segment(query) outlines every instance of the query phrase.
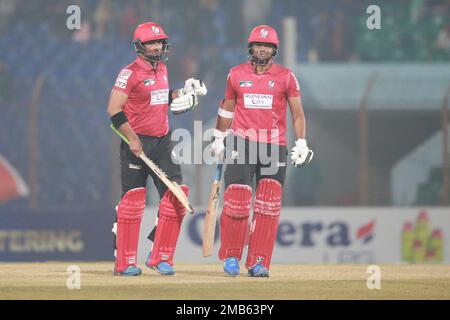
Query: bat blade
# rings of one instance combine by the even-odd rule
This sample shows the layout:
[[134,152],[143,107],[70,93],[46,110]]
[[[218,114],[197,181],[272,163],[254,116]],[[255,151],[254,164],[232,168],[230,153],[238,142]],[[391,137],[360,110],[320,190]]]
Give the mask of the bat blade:
[[[139,156],[146,164],[172,192],[175,196],[191,215],[195,212],[191,205],[187,197],[181,188],[176,182],[169,180],[165,172],[163,172],[143,151]],[[113,131],[123,140],[128,144],[130,144],[126,136],[122,133],[112,124],[110,126]]]
[[213,253],[214,240],[215,234],[215,230],[217,218],[217,213],[218,207],[221,182],[220,180],[215,180],[212,186],[211,192],[209,197],[208,204],[205,217],[203,229],[203,241],[202,248],[203,256],[206,257],[211,256]]
[[179,185],[174,181],[170,181],[165,173],[151,160],[143,153],[141,152],[140,157],[150,168],[160,179],[172,192],[175,196],[191,215],[195,212],[191,205],[187,197]]

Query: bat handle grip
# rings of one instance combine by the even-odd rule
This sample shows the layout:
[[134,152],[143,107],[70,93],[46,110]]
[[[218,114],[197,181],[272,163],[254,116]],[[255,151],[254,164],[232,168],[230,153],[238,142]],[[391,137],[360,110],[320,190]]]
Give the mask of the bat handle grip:
[[129,141],[125,135],[121,132],[112,124],[110,126],[113,131],[123,140],[128,144],[129,144]]
[[218,164],[217,167],[215,176],[215,180],[218,181],[221,179],[222,169],[223,164],[222,166],[222,164]]

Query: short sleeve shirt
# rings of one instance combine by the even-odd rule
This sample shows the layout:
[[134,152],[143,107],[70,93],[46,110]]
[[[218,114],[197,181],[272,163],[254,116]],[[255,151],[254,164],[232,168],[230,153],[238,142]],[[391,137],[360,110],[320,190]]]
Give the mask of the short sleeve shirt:
[[232,126],[232,130],[234,134],[247,138],[254,141],[286,145],[286,119],[287,99],[291,97],[301,97],[299,84],[294,74],[288,69],[278,64],[274,64],[263,74],[258,75],[254,71],[250,62],[233,67],[230,71],[227,80],[227,85],[225,95],[225,99],[232,99],[236,100],[235,112]]
[[166,135],[169,130],[168,118],[169,84],[167,69],[166,65],[160,62],[155,69],[147,63],[143,58],[138,57],[135,61],[122,69],[116,79],[113,90],[117,90],[128,94],[128,99],[124,107],[124,111],[130,125],[135,132],[142,135],[160,137]]

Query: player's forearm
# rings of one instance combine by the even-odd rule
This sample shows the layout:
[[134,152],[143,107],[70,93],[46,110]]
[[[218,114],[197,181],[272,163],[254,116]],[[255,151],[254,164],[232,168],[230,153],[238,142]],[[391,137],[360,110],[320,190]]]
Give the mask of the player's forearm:
[[126,123],[122,124],[119,129],[128,139],[131,142],[139,139],[137,135],[131,127],[127,121]]
[[218,116],[216,124],[216,129],[220,131],[224,132],[229,128],[230,128],[232,121],[232,119],[226,118],[219,116]]
[[223,132],[227,131],[231,126],[234,116],[234,112],[236,101],[232,99],[223,99],[219,105],[218,114],[216,125],[216,129]]
[[123,107],[126,103],[128,95],[123,93],[116,90],[112,90],[107,110],[108,115],[110,116],[111,121],[117,129],[121,132],[127,137],[129,141],[133,141],[139,138],[129,124],[126,116],[123,110]]
[[133,141],[139,138],[131,127],[125,115],[121,109],[119,110],[112,108],[112,110],[108,109],[108,113],[110,116],[111,121],[117,129],[121,132],[127,137],[129,141]]
[[293,125],[295,133],[296,139],[305,139],[306,133],[306,121],[303,113],[300,113],[302,114],[298,114],[294,119],[293,117]]
[[296,139],[305,139],[306,135],[306,122],[302,103],[300,97],[289,97],[288,100],[292,116],[293,121],[293,125],[296,137]]

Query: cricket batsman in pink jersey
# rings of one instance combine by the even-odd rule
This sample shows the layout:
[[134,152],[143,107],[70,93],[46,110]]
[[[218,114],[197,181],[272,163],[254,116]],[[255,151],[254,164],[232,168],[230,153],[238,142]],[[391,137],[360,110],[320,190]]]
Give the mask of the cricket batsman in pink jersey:
[[[241,259],[246,238],[248,235],[248,254],[245,264],[249,276],[258,277],[268,277],[271,259],[276,237],[282,201],[282,187],[285,179],[287,154],[286,127],[286,112],[288,103],[292,114],[296,140],[290,154],[291,162],[297,167],[307,164],[313,159],[313,151],[309,149],[305,137],[305,120],[299,84],[294,74],[288,69],[273,62],[279,48],[279,43],[276,31],[270,26],[262,25],[253,29],[248,39],[249,61],[231,69],[228,75],[225,99],[219,108],[217,122],[212,146],[213,154],[223,157],[225,146],[224,141],[226,136],[226,168],[224,175],[225,185],[223,208],[220,220],[221,236],[221,245],[218,258],[223,261],[225,274],[235,276],[240,273],[239,263]],[[253,217],[249,232],[248,221],[252,205],[252,185],[256,177],[256,192],[253,207]]]
[[[117,209],[117,219],[114,225],[116,261],[114,269],[114,275],[132,276],[141,275],[141,269],[137,267],[137,254],[140,226],[146,202],[146,186],[148,175],[152,177],[160,197],[156,231],[151,233],[149,239],[154,242],[145,265],[164,275],[174,275],[173,259],[181,225],[185,213],[185,209],[163,182],[147,167],[139,157],[140,152],[144,152],[166,173],[170,180],[182,184],[182,176],[180,166],[171,156],[173,145],[170,136],[168,117],[169,108],[176,115],[193,109],[198,104],[198,97],[207,94],[207,88],[201,80],[192,78],[186,80],[184,89],[170,90],[165,55],[169,48],[168,37],[160,25],[151,21],[138,25],[134,34],[133,43],[138,56],[133,62],[121,70],[112,89],[108,106],[108,113],[112,123],[129,139],[129,145],[122,141],[120,148],[122,197]],[[184,192],[188,195],[188,186],[181,185]]]

